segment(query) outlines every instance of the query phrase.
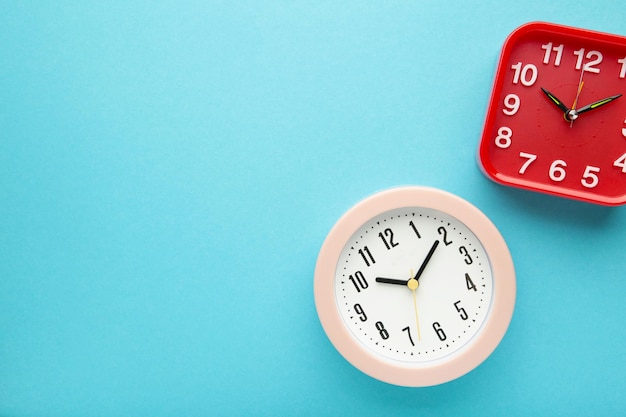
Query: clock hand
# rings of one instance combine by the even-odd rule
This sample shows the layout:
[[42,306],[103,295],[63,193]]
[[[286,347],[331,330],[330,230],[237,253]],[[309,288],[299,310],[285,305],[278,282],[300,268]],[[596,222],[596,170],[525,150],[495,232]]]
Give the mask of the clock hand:
[[565,120],[570,122],[570,127],[573,127],[573,122],[577,119],[578,115],[576,108],[582,89],[584,85],[583,77],[585,72],[585,67],[583,66],[581,70],[581,73],[579,81],[576,95],[573,103],[571,109],[565,112],[564,117]]
[[[416,290],[419,286],[418,280],[414,278],[410,278],[406,284],[408,288],[412,291],[414,308],[416,320],[417,333],[418,337],[418,341],[421,341],[421,336],[419,320],[417,304],[416,297]],[[413,276],[413,270],[410,271],[411,277]]]
[[383,277],[376,277],[375,281],[381,283],[391,284],[400,285],[407,285],[407,280],[403,280],[387,278]]
[[572,105],[572,110],[575,110],[578,102],[578,100],[582,91],[583,85],[584,87],[584,81],[582,80],[584,73],[584,69],[581,73],[581,75],[578,88],[577,91],[577,95],[576,93],[575,99]]
[[574,111],[578,114],[584,113],[595,109],[611,102],[617,99],[623,95],[621,94],[617,94],[595,102],[588,105],[584,106],[579,109]]
[[583,65],[581,69],[581,73],[578,87],[576,95],[570,111],[564,116],[566,120],[570,120],[570,127],[572,127],[574,121],[578,116],[576,109],[577,104],[584,85],[583,79],[585,71],[585,66]]
[[436,249],[439,244],[439,240],[436,240],[433,244],[428,253],[426,257],[422,263],[417,273],[414,278],[417,282],[419,280],[427,265],[434,253]]
[[440,241],[436,240],[433,244],[428,253],[416,275],[412,278],[408,280],[404,280],[382,277],[376,277],[374,281],[381,283],[399,285],[408,285],[411,280],[415,281],[416,284],[435,251]]
[[565,114],[570,110],[567,106],[563,104],[564,103],[551,93],[542,87],[541,89],[546,96]]

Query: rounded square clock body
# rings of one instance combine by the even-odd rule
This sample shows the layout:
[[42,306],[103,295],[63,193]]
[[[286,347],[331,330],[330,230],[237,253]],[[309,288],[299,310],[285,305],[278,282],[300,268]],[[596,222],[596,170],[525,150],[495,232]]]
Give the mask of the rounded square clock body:
[[614,206],[626,203],[626,98],[620,97],[626,89],[626,37],[541,22],[533,22],[522,26],[511,33],[504,43],[498,65],[478,152],[479,165],[487,176],[497,183],[598,204]]

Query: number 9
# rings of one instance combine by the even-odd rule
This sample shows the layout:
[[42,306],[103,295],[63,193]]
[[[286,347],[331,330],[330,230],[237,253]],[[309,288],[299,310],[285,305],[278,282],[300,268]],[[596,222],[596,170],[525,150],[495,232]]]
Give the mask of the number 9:
[[511,116],[517,113],[520,107],[520,97],[515,94],[508,94],[504,99],[504,106],[507,108],[502,110],[505,115],[507,115]]

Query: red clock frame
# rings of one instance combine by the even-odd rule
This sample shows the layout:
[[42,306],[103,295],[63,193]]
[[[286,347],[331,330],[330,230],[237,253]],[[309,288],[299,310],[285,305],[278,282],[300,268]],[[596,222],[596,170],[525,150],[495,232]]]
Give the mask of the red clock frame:
[[[521,26],[510,34],[503,46],[497,69],[478,151],[479,166],[489,178],[501,184],[597,204],[614,206],[626,203],[626,96],[618,100],[621,94],[626,92],[626,37],[542,22],[535,22]],[[566,109],[578,109],[581,113],[569,118],[564,114]]]

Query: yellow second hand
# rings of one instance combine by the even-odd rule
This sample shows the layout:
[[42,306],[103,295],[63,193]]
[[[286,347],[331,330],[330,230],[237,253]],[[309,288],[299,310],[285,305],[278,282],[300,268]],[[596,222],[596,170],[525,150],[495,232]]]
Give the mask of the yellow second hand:
[[421,341],[421,335],[419,321],[417,304],[416,299],[416,289],[417,289],[419,285],[418,281],[414,278],[413,277],[413,272],[411,269],[411,278],[407,281],[407,285],[410,290],[412,291],[413,297],[414,309],[416,317],[416,323],[417,329],[418,341]]
[[417,306],[416,301],[416,296],[415,289],[412,290],[416,319],[417,331],[418,337],[418,341],[421,341],[421,335],[419,322]]

